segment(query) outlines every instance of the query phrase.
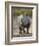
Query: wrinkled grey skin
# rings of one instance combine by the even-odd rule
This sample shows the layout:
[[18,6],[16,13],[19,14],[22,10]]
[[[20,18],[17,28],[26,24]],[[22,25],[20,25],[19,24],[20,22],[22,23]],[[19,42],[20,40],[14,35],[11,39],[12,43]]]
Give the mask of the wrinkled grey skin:
[[21,18],[22,23],[24,26],[28,24],[29,22],[30,24],[30,17],[25,15],[24,15],[22,19]]

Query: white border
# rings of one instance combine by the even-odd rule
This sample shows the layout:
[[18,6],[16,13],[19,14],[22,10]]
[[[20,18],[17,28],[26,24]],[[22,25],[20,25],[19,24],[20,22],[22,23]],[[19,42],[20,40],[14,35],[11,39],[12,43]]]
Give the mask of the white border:
[[[31,41],[36,40],[36,6],[30,5],[21,5],[17,4],[15,5],[14,3],[13,5],[9,5],[9,12],[10,18],[9,16],[10,23],[10,27],[9,25],[10,29],[10,42],[22,41],[28,41],[33,40]],[[33,12],[32,18],[33,16],[32,23],[32,35],[33,33],[32,37],[18,37],[14,38],[14,36],[12,40],[11,38],[11,6],[22,7],[34,7]]]

